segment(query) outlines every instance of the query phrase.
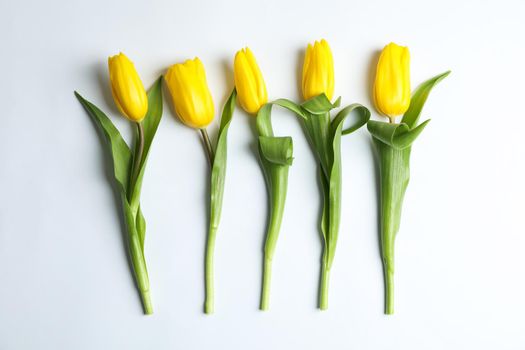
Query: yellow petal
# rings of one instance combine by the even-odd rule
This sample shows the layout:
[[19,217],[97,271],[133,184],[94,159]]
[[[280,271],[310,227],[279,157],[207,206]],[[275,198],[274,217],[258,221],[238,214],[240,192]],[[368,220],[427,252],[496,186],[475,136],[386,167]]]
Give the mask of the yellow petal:
[[181,64],[173,64],[167,71],[165,75],[165,80],[173,100],[173,104],[180,120],[185,124],[193,128],[204,128],[213,120],[214,114],[214,109],[213,100],[207,84],[205,71],[202,62],[197,58],[192,60],[188,60]]
[[121,113],[132,121],[139,122],[145,117],[148,109],[148,104],[147,95],[141,80],[137,73],[133,64],[122,52],[121,54],[109,57],[108,62],[109,74],[112,94],[116,104]]
[[235,84],[238,94],[238,98],[241,105],[249,114],[256,114],[259,110],[267,101],[267,92],[265,83],[257,63],[255,57],[248,47],[237,52],[234,61],[234,74]]
[[309,44],[306,49],[305,60],[303,65],[302,82],[302,91],[304,99],[309,99],[324,93],[330,100],[333,96],[334,88],[334,78],[333,57],[329,46],[326,40],[322,39],[320,42],[316,41],[313,46]]
[[391,118],[404,114],[408,109],[410,105],[411,94],[410,83],[410,57],[408,48],[397,45],[394,43],[389,43],[383,50],[380,56],[377,67],[373,94],[375,105],[379,112]]

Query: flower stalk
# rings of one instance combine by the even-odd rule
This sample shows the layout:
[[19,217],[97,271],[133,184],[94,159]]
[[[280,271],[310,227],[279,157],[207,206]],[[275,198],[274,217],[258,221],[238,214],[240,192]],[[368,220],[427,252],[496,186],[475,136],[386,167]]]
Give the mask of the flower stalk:
[[210,167],[213,167],[214,153],[211,141],[208,133],[206,129],[202,128],[203,129],[199,129],[199,130],[201,134],[206,151]]
[[[446,72],[428,80],[419,86],[412,95],[410,105],[404,114],[400,124],[393,123],[393,116],[389,117],[389,122],[369,121],[367,127],[373,138],[378,157],[380,177],[380,244],[384,281],[384,313],[390,315],[394,313],[394,276],[395,268],[394,264],[395,240],[400,227],[401,215],[404,197],[410,178],[410,159],[412,144],[422,132],[430,120],[418,124],[420,115],[429,93],[435,85],[447,76],[451,72]],[[400,110],[401,107],[388,101],[396,101],[388,96],[391,91],[380,96],[383,101],[383,109]],[[382,91],[376,90],[378,97]]]
[[214,119],[215,109],[211,93],[208,86],[204,66],[198,57],[170,66],[165,75],[167,85],[172,98],[176,113],[182,123],[194,129],[199,129],[205,148],[210,168],[210,213],[205,252],[204,272],[205,278],[205,291],[204,312],[211,315],[214,311],[214,253],[216,237],[220,221],[226,172],[227,154],[227,135],[234,109],[237,94],[234,88],[224,107],[221,118],[217,142],[214,148],[205,127]]
[[162,115],[162,104],[161,79],[160,77],[147,94],[143,91],[146,98],[142,98],[142,84],[136,73],[132,64],[124,55],[120,54],[109,59],[112,90],[118,108],[129,119],[134,122],[136,129],[135,145],[131,149],[126,143],[119,132],[108,117],[96,106],[76,93],[77,98],[95,122],[101,129],[108,144],[113,160],[113,171],[121,199],[127,234],[126,241],[131,267],[140,296],[144,313],[148,315],[153,313],[148,273],[144,253],[146,222],[141,210],[140,197],[147,158],[151,146]]

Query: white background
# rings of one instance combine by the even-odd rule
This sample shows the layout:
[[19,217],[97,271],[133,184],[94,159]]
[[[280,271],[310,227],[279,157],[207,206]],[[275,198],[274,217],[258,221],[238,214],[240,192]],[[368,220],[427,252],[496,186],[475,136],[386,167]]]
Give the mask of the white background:
[[[525,183],[524,151],[525,3],[521,1],[323,1],[142,1],[0,1],[0,107],[0,349],[525,349],[525,269],[523,214]],[[316,180],[316,163],[296,118],[283,111],[273,113],[276,133],[293,136],[295,161],[290,171],[288,199],[275,259],[270,313],[258,312],[262,247],[267,211],[265,183],[254,151],[253,119],[238,108],[230,129],[227,177],[222,220],[216,246],[216,315],[203,315],[203,256],[207,218],[207,164],[198,133],[180,124],[167,104],[150,156],[141,199],[148,226],[146,248],[155,315],[144,317],[126,258],[120,217],[105,148],[92,122],[72,93],[75,89],[106,111],[128,140],[132,129],[112,102],[107,75],[107,56],[123,51],[133,60],[147,87],[171,64],[198,56],[204,61],[218,113],[233,86],[232,67],[234,52],[248,44],[254,51],[266,80],[270,98],[287,97],[299,101],[298,82],[306,43],[326,37],[334,52],[337,95],[343,96],[343,103],[360,102],[372,108],[370,93],[376,54],[390,40],[411,47],[413,86],[450,68],[453,73],[433,90],[422,116],[433,120],[413,147],[411,177],[396,247],[396,315],[383,316],[383,282],[378,248],[376,175],[370,138],[365,128],[343,139],[343,195],[341,232],[331,280],[329,311],[316,310],[321,246],[317,229],[320,195]],[[215,138],[218,119],[208,128]]]

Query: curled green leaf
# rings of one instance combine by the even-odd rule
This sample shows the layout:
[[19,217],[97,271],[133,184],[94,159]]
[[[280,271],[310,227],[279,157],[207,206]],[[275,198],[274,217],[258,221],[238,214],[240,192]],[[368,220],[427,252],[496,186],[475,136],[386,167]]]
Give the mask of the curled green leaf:
[[412,144],[430,121],[429,119],[411,130],[406,123],[397,124],[374,121],[368,121],[367,127],[370,133],[378,140],[396,149],[403,149],[412,145]]
[[271,122],[271,116],[272,106],[276,105],[289,110],[302,118],[306,118],[307,112],[300,106],[291,101],[284,99],[280,99],[263,106],[259,111],[256,119],[257,129],[259,136],[259,155],[267,186],[270,208],[265,242],[264,251],[264,265],[263,280],[260,306],[261,310],[266,310],[269,308],[271,276],[273,259],[282,221],[287,192],[288,176],[289,167],[293,161],[293,143],[291,137],[275,137]]
[[259,143],[261,154],[261,156],[269,162],[278,165],[285,165],[289,166],[292,165],[293,159],[293,143],[291,137],[281,137],[259,136]]
[[301,104],[301,107],[308,113],[316,115],[321,114],[325,114],[329,112],[333,109],[339,107],[341,100],[340,96],[333,105],[326,95],[323,93],[306,101]]

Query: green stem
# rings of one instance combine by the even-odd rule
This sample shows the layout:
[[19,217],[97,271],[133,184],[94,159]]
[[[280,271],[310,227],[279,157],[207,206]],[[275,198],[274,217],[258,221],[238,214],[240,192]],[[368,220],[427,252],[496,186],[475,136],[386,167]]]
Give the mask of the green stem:
[[[205,265],[205,301],[204,310],[206,314],[214,314],[214,253],[217,228],[213,226],[210,217],[210,226],[206,244]],[[198,130],[200,131],[207,154],[210,167],[212,170],[215,155],[213,149],[207,130],[204,128]]]
[[201,129],[199,129],[207,152],[208,158],[209,163],[210,167],[213,167],[214,155],[214,153],[210,138],[205,128]]
[[131,180],[129,184],[130,186],[128,193],[130,194],[128,200],[131,201],[131,196],[133,196],[134,190],[135,185],[138,179],[139,174],[141,166],[141,160],[143,155],[144,149],[144,129],[142,123],[138,122],[137,121],[136,125],[138,133],[138,137],[133,162],[132,168],[133,168]]
[[260,304],[260,310],[265,311],[269,309],[270,291],[271,286],[272,264],[272,260],[265,257],[264,260],[263,283],[262,288],[262,292]]
[[327,265],[327,264],[323,262],[322,266],[321,275],[320,287],[319,304],[319,308],[322,310],[326,310],[328,307],[328,297],[329,287],[330,269]]
[[384,269],[385,291],[385,314],[389,315],[394,314],[394,271],[386,264],[382,265]]
[[210,228],[206,246],[205,269],[205,303],[204,310],[206,314],[214,314],[214,253],[215,243],[217,228]]
[[[136,225],[136,213],[132,207],[129,212],[126,213],[126,217],[129,234],[129,248],[134,272],[136,277],[137,285],[141,298],[145,315],[149,315],[153,313],[152,303],[150,294],[149,279],[146,265],[143,253],[143,248],[139,238]],[[137,141],[133,160],[131,176],[129,183],[128,198],[128,202],[131,203],[138,199],[133,197],[136,193],[135,188],[139,176],[144,149],[145,138],[143,125],[139,122],[135,123],[137,130]]]

